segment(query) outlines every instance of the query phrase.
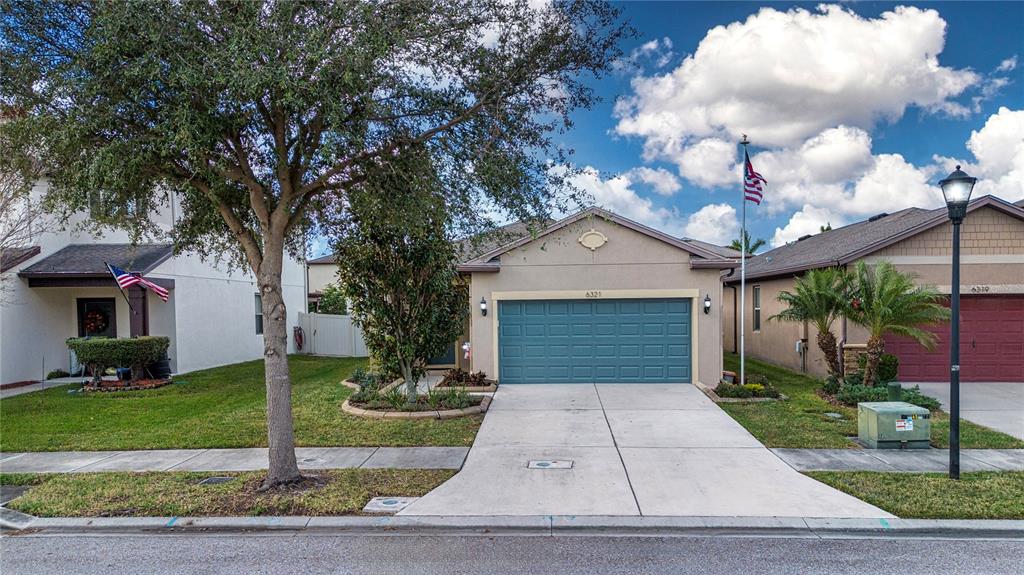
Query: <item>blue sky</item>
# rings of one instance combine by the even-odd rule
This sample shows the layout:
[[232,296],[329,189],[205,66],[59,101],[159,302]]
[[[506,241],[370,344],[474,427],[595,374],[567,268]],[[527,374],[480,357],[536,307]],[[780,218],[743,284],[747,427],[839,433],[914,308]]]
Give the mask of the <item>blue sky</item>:
[[1024,3],[951,2],[906,4],[861,2],[832,5],[781,3],[628,2],[619,5],[640,36],[622,45],[626,55],[615,74],[592,84],[605,100],[594,109],[576,113],[574,130],[562,138],[575,152],[574,163],[591,169],[577,181],[601,205],[670,233],[721,242],[737,236],[739,133],[749,133],[754,166],[768,181],[765,204],[748,208],[748,226],[753,235],[776,245],[814,231],[824,222],[840,225],[914,205],[937,207],[942,197],[934,184],[959,162],[982,180],[975,193],[993,193],[1016,202],[1024,195]]

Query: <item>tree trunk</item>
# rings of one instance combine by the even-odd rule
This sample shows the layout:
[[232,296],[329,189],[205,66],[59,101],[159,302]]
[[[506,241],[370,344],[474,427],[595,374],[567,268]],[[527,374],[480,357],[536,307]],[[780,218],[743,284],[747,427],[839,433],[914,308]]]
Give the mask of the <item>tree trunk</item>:
[[257,275],[262,301],[265,374],[267,405],[267,426],[269,453],[268,473],[260,488],[266,489],[295,482],[301,478],[296,462],[291,396],[291,389],[287,350],[287,313],[282,291],[283,244],[267,240],[265,254]]
[[819,331],[817,335],[817,344],[825,357],[830,375],[838,378],[843,376],[843,368],[838,356],[838,347],[835,335],[830,331]]
[[884,341],[882,337],[878,336],[872,336],[867,340],[866,353],[866,362],[864,374],[864,385],[871,386],[875,385],[877,377],[877,372],[880,359],[884,352]]
[[412,404],[416,402],[418,394],[417,389],[417,382],[413,376],[412,362],[401,360],[400,364],[405,382],[405,386],[408,404]]

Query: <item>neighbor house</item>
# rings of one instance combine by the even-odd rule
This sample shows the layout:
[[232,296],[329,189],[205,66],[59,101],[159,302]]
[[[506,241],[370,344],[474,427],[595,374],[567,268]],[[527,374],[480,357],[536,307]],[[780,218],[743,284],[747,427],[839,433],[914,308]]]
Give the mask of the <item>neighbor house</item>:
[[[886,259],[902,271],[915,274],[917,283],[935,286],[942,294],[950,294],[952,229],[945,207],[937,209],[910,208],[889,214],[879,214],[864,221],[809,236],[747,259],[746,309],[744,330],[746,355],[819,376],[827,375],[826,363],[815,342],[817,334],[812,325],[769,320],[785,307],[776,299],[781,291],[793,289],[794,279],[810,270],[833,266],[851,268],[858,262],[873,264]],[[990,195],[972,200],[961,230],[961,380],[966,381],[1024,381],[1024,201],[1013,204]],[[910,382],[949,380],[949,323],[926,327],[938,336],[939,344],[932,352],[908,338],[886,335],[886,351],[899,357],[899,380]],[[724,334],[726,350],[738,351],[739,270],[725,278]],[[834,328],[850,364],[867,341],[867,331],[843,319]]]
[[[0,308],[0,380],[2,384],[38,380],[54,369],[69,370],[73,362],[65,342],[68,337],[87,336],[130,337],[142,335],[169,335],[171,371],[182,372],[260,358],[263,353],[261,302],[253,275],[242,269],[232,269],[217,260],[204,261],[195,254],[175,254],[167,243],[132,244],[124,232],[106,232],[101,238],[79,230],[84,214],[72,220],[40,228],[30,244],[4,253],[0,265],[5,284],[4,301]],[[303,264],[289,257],[284,267],[283,286],[289,325],[297,325],[297,312],[302,311],[305,297]],[[134,285],[122,293],[104,264],[108,264],[142,275],[171,292],[167,303]],[[173,204],[164,211],[147,216],[164,230],[170,227],[175,209]],[[36,198],[46,191],[45,180],[32,190]],[[294,348],[289,337],[289,351]]]
[[457,269],[470,277],[470,320],[463,340],[469,342],[469,369],[483,372],[505,384],[554,383],[693,383],[699,381],[712,386],[719,382],[722,366],[722,272],[737,266],[736,251],[692,240],[680,239],[598,208],[592,208],[493,247],[464,261]]

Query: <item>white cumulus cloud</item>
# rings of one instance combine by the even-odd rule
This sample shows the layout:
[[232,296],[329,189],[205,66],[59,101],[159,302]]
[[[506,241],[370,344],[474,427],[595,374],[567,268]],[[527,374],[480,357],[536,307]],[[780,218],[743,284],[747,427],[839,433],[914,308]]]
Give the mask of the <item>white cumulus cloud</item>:
[[603,179],[598,169],[587,166],[581,169],[581,173],[574,175],[571,181],[576,187],[590,195],[596,205],[620,215],[672,235],[680,235],[684,227],[684,220],[677,211],[662,207],[658,207],[649,199],[641,196],[632,188],[633,183],[628,175],[618,175],[608,179]]
[[750,134],[758,146],[795,147],[837,125],[866,131],[880,121],[899,119],[909,105],[960,116],[970,110],[953,100],[982,79],[973,71],[942,66],[937,59],[944,47],[946,23],[935,10],[900,6],[875,18],[865,18],[836,5],[823,5],[812,11],[799,8],[783,11],[765,7],[745,20],[709,30],[695,52],[669,73],[633,78],[631,95],[616,102],[617,134],[643,138],[646,159],[664,159],[678,163],[682,176],[702,185],[726,183],[726,170],[699,170],[694,167],[708,162],[702,148],[736,140],[743,133]]
[[686,236],[704,241],[721,245],[727,244],[734,238],[739,237],[739,224],[736,209],[727,204],[708,204],[688,217],[684,230]]
[[827,209],[810,205],[806,205],[794,214],[786,226],[776,229],[771,242],[772,248],[777,247],[796,240],[804,235],[820,233],[821,227],[830,224],[834,228],[845,224],[845,218]]
[[1018,63],[1018,59],[1017,55],[1012,56],[1012,57],[1005,59],[999,64],[995,70],[997,72],[1008,72],[1016,69]]
[[677,177],[666,169],[662,168],[653,169],[648,167],[638,167],[630,170],[625,174],[632,182],[640,182],[648,185],[657,193],[664,196],[670,196],[679,191],[683,187]]

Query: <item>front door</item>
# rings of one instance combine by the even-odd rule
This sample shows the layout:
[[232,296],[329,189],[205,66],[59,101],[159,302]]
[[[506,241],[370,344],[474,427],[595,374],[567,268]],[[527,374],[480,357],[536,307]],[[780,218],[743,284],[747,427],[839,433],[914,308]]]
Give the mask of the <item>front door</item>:
[[116,337],[116,300],[112,298],[78,298],[77,303],[77,311],[78,337]]

